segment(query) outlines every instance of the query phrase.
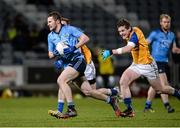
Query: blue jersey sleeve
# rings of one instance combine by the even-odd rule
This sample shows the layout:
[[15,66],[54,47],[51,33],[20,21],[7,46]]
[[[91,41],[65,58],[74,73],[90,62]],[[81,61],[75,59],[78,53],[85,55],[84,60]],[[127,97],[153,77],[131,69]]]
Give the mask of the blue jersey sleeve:
[[48,35],[48,50],[49,52],[53,52],[55,47],[53,44],[52,40],[50,35]]
[[147,39],[149,43],[152,43],[153,42],[155,38],[157,33],[154,31],[152,31],[148,37]]
[[129,41],[134,43],[136,45],[138,42],[138,38],[136,33],[134,31]]
[[78,38],[83,34],[82,30],[73,26],[69,26],[69,30],[72,35],[77,38]]
[[172,33],[172,39],[173,37],[172,41],[173,43],[176,42],[176,38],[174,33]]

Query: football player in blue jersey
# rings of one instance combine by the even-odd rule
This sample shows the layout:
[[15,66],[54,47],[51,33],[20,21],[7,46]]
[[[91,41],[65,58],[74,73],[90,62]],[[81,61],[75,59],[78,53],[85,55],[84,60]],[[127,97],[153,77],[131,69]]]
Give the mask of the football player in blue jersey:
[[87,80],[84,75],[84,72],[86,68],[86,63],[83,55],[80,50],[80,46],[81,47],[89,41],[89,37],[86,35],[79,29],[73,26],[69,25],[63,25],[61,22],[61,16],[58,12],[54,11],[50,13],[49,14],[47,18],[47,24],[51,32],[48,35],[48,55],[50,59],[56,58],[57,52],[56,45],[59,43],[63,43],[67,45],[68,47],[63,50],[65,54],[58,56],[58,60],[62,60],[63,65],[67,65],[66,66],[59,76],[57,80],[57,82],[59,86],[59,91],[63,92],[64,95],[67,102],[68,108],[67,112],[64,114],[59,111],[49,111],[49,115],[59,118],[65,118],[77,116],[77,113],[75,109],[75,105],[73,101],[71,89],[69,85],[69,82],[76,80],[81,85],[80,87],[83,92],[86,96],[90,96],[97,99],[105,101],[111,105],[115,112],[116,116],[120,116],[120,111],[118,106],[114,97],[109,96],[105,95],[98,91],[92,88]]
[[[147,41],[151,44],[152,48],[152,52],[151,53],[158,66],[158,70],[162,86],[170,86],[166,75],[168,63],[169,59],[168,61],[169,52],[172,50],[173,53],[180,53],[180,49],[176,47],[175,36],[175,34],[170,30],[171,22],[171,17],[167,14],[161,14],[160,17],[160,28],[155,30],[151,32],[147,39]],[[154,112],[154,111],[151,106],[152,99],[154,98],[156,93],[152,87],[150,87],[148,91],[148,95],[145,106],[144,112],[151,111],[149,112]],[[166,109],[167,109],[168,113],[172,113],[175,111],[171,106],[168,99],[168,95],[166,94],[161,94],[161,98]]]

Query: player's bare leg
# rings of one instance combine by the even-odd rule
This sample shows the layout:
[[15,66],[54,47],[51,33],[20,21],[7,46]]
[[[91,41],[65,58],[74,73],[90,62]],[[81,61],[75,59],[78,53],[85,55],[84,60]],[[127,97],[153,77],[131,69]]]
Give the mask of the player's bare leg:
[[130,69],[126,69],[121,77],[120,82],[120,86],[122,95],[124,99],[124,103],[126,106],[127,107],[121,114],[122,117],[134,117],[135,115],[135,114],[132,107],[131,94],[130,89],[129,87],[134,80],[140,77],[140,75],[135,72],[134,71]]
[[151,105],[152,105],[152,99],[155,97],[156,93],[156,92],[151,86],[148,91],[148,94],[147,99],[145,105],[144,112],[149,112],[154,113],[155,112]]
[[87,96],[88,96],[101,100],[105,101],[112,106],[112,107],[114,111],[116,116],[119,117],[121,113],[121,112],[118,105],[116,98],[117,97],[108,96],[104,94],[97,90],[93,89],[92,88],[89,83],[86,79],[85,77],[80,78],[82,79],[81,89],[83,93]]
[[68,82],[73,80],[78,77],[79,73],[80,72],[77,72],[74,68],[70,67],[67,67],[61,74],[58,78],[58,80],[57,81],[60,86],[60,87],[62,90],[66,99],[68,107],[68,109],[66,113],[66,115],[70,116],[68,117],[73,117],[77,116],[77,111],[75,109],[75,105],[72,98],[72,92],[70,86],[69,87]]
[[[172,113],[176,111],[171,107],[171,106],[169,102],[169,99],[167,94],[161,94],[161,98],[163,102],[164,106],[168,112],[168,113]],[[167,79],[166,73],[161,73],[159,74],[160,78],[160,79],[162,86],[170,86]]]

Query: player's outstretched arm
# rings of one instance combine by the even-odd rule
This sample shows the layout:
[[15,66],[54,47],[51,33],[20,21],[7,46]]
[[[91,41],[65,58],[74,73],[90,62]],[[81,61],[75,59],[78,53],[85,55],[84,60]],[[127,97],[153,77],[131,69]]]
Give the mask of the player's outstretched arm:
[[125,46],[121,48],[110,50],[103,50],[101,53],[103,60],[105,60],[109,57],[114,54],[114,55],[117,54],[122,54],[126,53],[131,52],[131,51],[133,47],[134,46],[128,45]]

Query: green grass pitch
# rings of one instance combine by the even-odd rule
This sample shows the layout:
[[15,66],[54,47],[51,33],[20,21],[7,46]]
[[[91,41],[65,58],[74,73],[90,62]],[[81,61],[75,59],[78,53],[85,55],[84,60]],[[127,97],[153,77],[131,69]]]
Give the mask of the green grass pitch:
[[[37,98],[39,97],[34,97],[35,98],[0,99],[0,127],[180,127],[180,103],[177,99],[170,97],[170,101],[172,106],[174,107],[176,112],[168,114],[159,98],[153,99],[153,107],[156,112],[154,113],[148,113],[144,114],[143,111],[145,100],[145,98],[133,98],[133,104],[136,114],[135,118],[116,118],[112,109],[109,105],[102,101],[98,101],[91,98],[75,99],[76,107],[78,112],[78,116],[74,118],[66,119],[57,119],[50,116],[46,113],[50,109],[56,109],[57,103],[57,98],[51,97],[42,98],[44,97]],[[122,110],[124,110],[124,106],[123,103],[119,103]]]

